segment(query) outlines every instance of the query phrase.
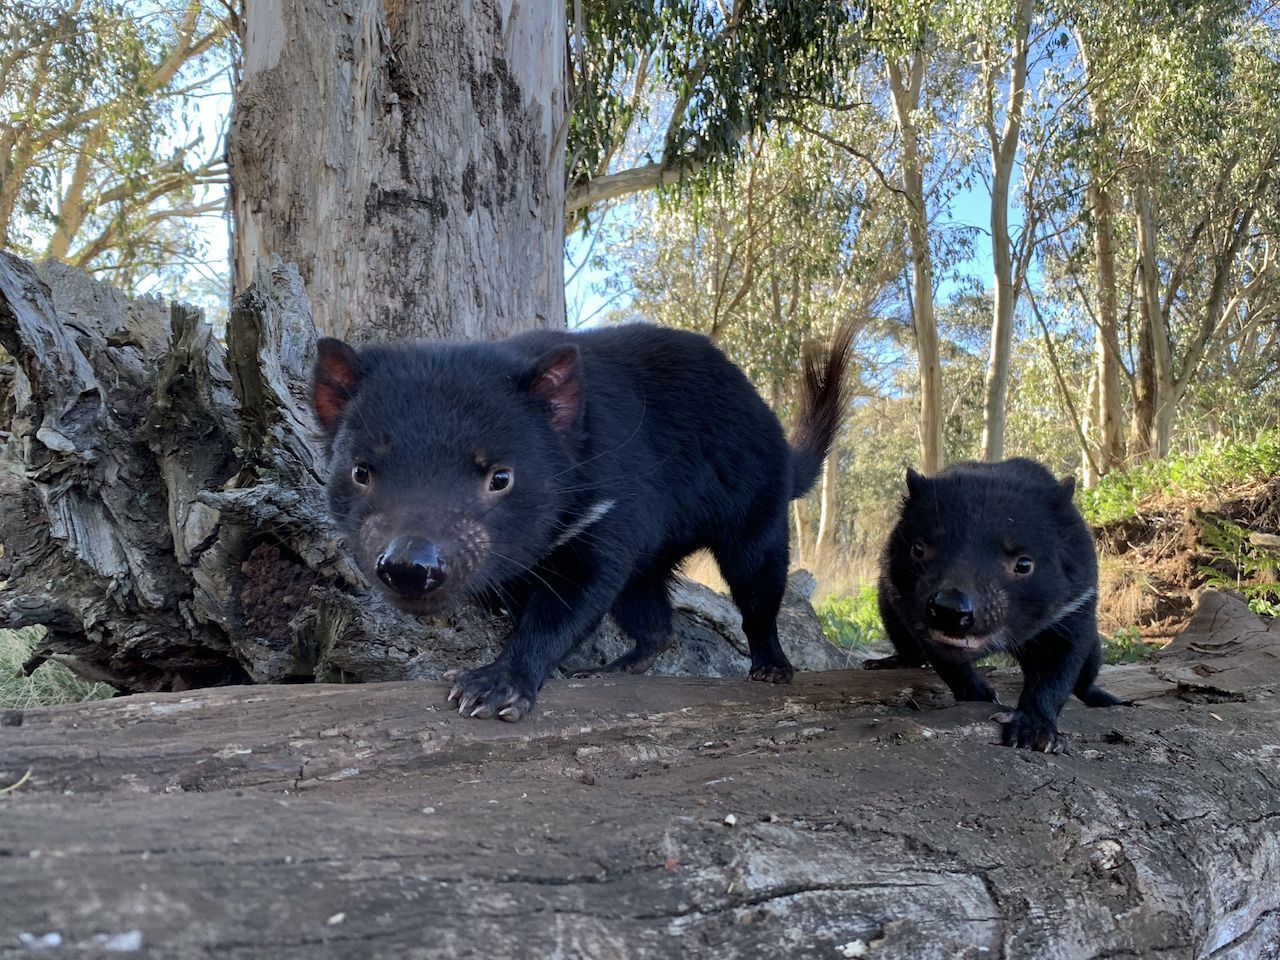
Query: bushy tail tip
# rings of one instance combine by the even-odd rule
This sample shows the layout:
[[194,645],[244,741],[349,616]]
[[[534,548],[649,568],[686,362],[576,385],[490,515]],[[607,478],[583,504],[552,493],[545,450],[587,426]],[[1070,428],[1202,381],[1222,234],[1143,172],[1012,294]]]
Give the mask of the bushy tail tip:
[[812,341],[805,344],[803,355],[800,406],[791,441],[792,451],[792,498],[801,497],[815,485],[850,401],[852,389],[848,375],[853,342],[861,326],[861,319],[850,316],[842,322],[828,347]]

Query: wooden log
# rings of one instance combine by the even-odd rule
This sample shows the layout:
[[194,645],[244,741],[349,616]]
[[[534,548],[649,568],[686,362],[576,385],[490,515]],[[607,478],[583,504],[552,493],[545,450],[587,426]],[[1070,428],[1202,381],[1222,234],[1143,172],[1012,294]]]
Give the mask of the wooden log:
[[[0,457],[0,626],[46,625],[49,633],[29,668],[55,655],[78,673],[129,692],[182,690],[222,683],[423,678],[492,660],[511,630],[507,619],[470,606],[434,621],[410,617],[383,604],[346,556],[325,512],[325,453],[309,407],[309,379],[317,341],[309,304],[295,268],[275,262],[234,302],[224,347],[198,312],[148,299],[134,301],[62,264],[33,265],[0,252],[0,343],[12,359],[3,414],[7,433]],[[662,671],[701,675],[745,674],[747,661],[737,610],[710,591],[686,583],[677,592],[677,650],[659,665]],[[798,669],[818,669],[847,664],[850,658],[825,642],[804,590],[789,590],[779,632]],[[599,665],[622,651],[623,640],[608,624],[568,666]]]
[[[1072,753],[1053,757],[997,746],[990,704],[954,705],[930,671],[804,673],[785,688],[734,680],[621,677],[551,683],[533,717],[515,725],[463,719],[445,705],[439,682],[223,688],[11,713],[0,720],[0,787],[27,779],[0,799],[0,957],[29,957],[29,944],[58,944],[57,956],[99,956],[109,944],[164,958],[586,957],[650,958],[871,957],[877,960],[1177,958],[1272,960],[1280,955],[1280,638],[1234,597],[1209,591],[1189,629],[1157,661],[1104,669],[1103,684],[1136,706],[1089,711],[1074,700],[1062,716]],[[1004,696],[1017,694],[1016,670],[992,678]],[[1195,679],[1228,678],[1208,688]]]

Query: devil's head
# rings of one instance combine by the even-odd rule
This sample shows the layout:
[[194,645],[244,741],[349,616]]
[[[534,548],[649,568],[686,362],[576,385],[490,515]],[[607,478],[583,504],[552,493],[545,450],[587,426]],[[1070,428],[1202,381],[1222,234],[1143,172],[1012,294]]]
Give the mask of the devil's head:
[[320,339],[313,383],[314,411],[330,443],[329,503],[334,516],[364,573],[398,606],[410,612],[431,612],[462,596],[496,588],[531,568],[552,546],[570,478],[572,441],[581,414],[580,359],[576,346],[560,344],[533,358],[506,344],[414,342],[353,348],[338,339]]
[[954,465],[932,479],[908,470],[906,495],[900,518],[887,544],[889,582],[898,599],[895,608],[913,634],[927,643],[931,656],[954,662],[971,661],[989,653],[1015,648],[1092,599],[1096,576],[1096,557],[1086,529],[1072,502],[1074,479],[1056,480],[1047,470],[1030,460],[1017,459],[998,464],[968,463]]

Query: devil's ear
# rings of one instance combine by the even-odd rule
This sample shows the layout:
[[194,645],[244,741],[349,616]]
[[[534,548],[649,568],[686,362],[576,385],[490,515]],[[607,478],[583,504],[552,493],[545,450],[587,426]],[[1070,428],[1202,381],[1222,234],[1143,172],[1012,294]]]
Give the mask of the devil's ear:
[[918,499],[922,497],[927,489],[930,482],[928,478],[917,472],[912,468],[908,468],[906,479],[909,499]]
[[552,349],[538,358],[524,379],[524,388],[545,404],[549,421],[557,432],[566,432],[577,418],[581,404],[580,356],[578,347],[572,343]]
[[313,375],[313,406],[317,420],[327,436],[332,437],[337,430],[348,402],[357,394],[360,381],[358,356],[353,348],[341,340],[325,337],[317,342],[317,358]]
[[1066,476],[1059,481],[1059,485],[1061,492],[1061,496],[1064,501],[1069,502],[1072,500],[1076,487],[1076,478],[1073,476]]

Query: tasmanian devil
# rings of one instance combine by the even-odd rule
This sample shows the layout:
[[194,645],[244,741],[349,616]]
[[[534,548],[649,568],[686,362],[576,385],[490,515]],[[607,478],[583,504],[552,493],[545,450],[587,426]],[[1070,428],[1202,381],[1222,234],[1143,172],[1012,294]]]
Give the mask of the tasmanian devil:
[[334,338],[320,340],[313,384],[314,409],[330,443],[329,504],[360,566],[394,604],[411,613],[432,613],[463,597],[496,596],[515,616],[515,634],[494,663],[459,674],[449,697],[469,716],[517,720],[530,710],[549,672],[610,613],[635,646],[604,669],[643,673],[673,641],[668,585],[679,562],[699,547],[712,551],[742,615],[754,680],[789,682],[794,671],[780,646],[775,626],[788,567],[788,502],[813,487],[842,415],[852,325],[841,328],[829,350],[806,349],[793,445],[743,373],[703,335],[639,324],[579,333],[540,330],[497,342],[410,342],[354,348]]
[[1093,708],[1122,702],[1095,685],[1102,655],[1096,624],[1097,564],[1092,537],[1072,501],[1074,478],[1057,481],[1047,469],[1030,459],[1017,458],[998,463],[957,463],[930,479],[907,470],[908,494],[882,557],[879,585],[879,610],[896,655],[866,664],[874,668],[931,664],[959,701],[997,701],[997,694],[972,666],[981,656],[1002,651],[1014,655],[1023,669],[1024,687],[1015,710],[995,717],[1003,723],[1003,744],[1060,753],[1066,746],[1055,722],[1071,692]]

